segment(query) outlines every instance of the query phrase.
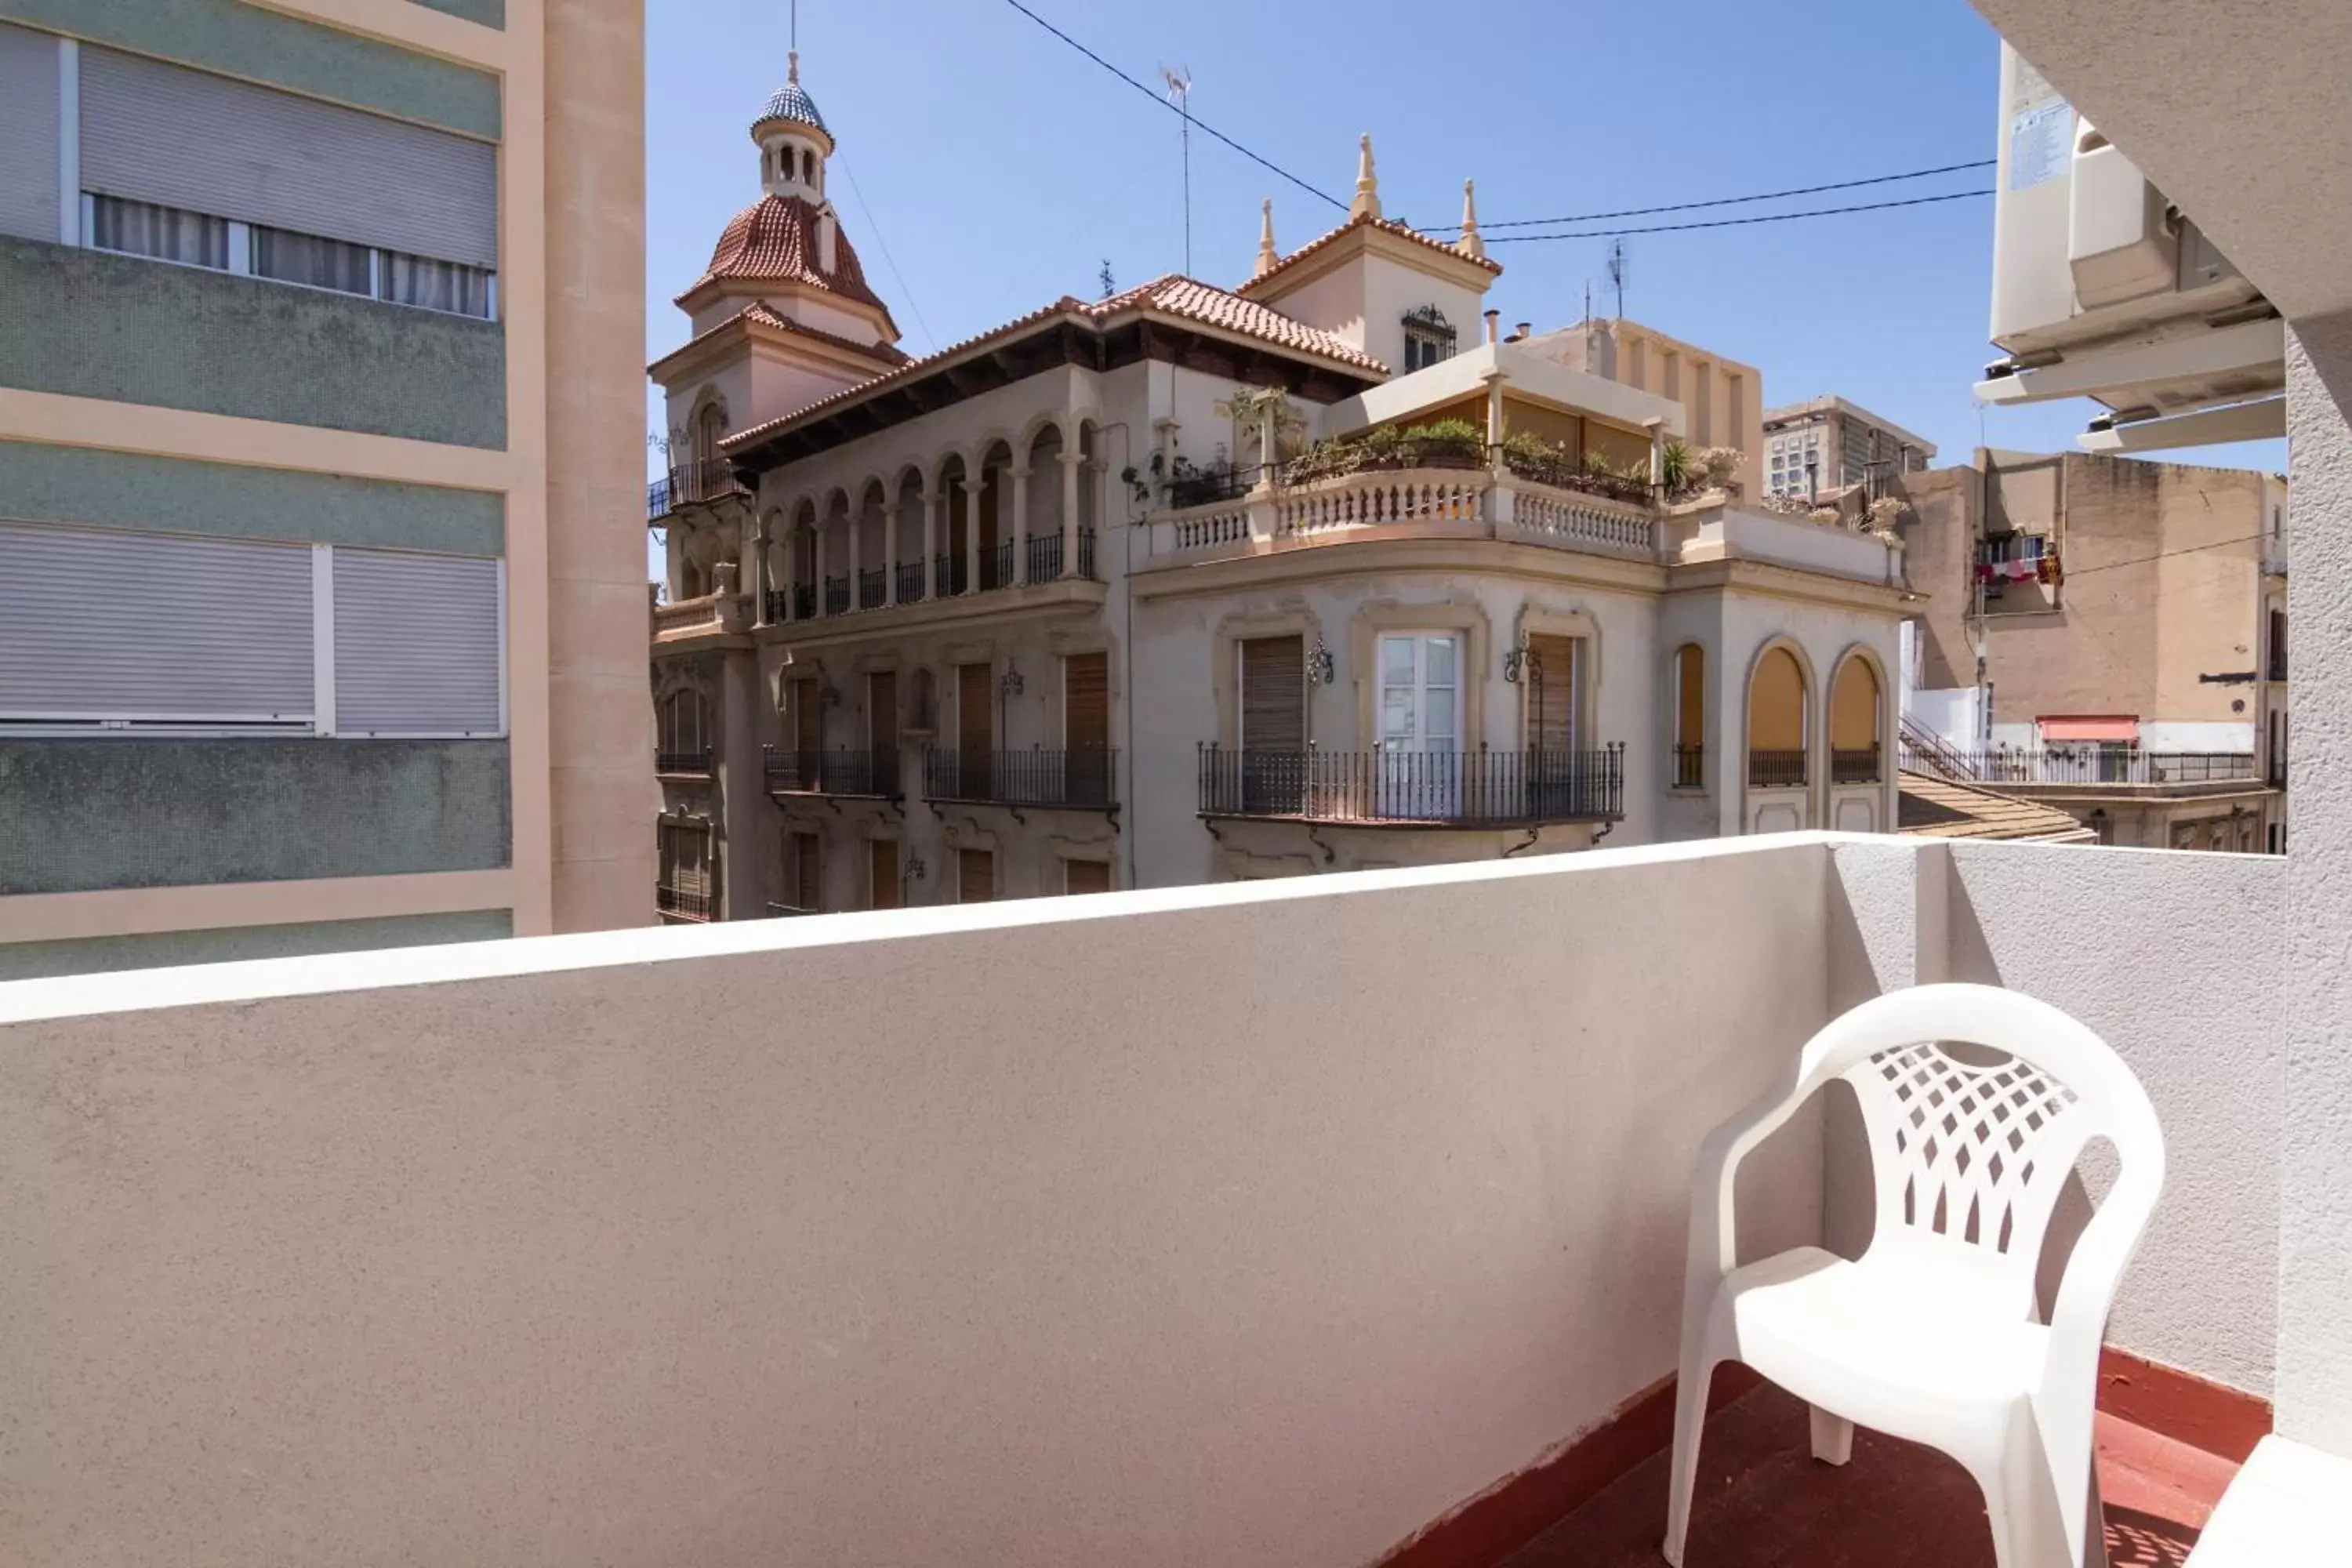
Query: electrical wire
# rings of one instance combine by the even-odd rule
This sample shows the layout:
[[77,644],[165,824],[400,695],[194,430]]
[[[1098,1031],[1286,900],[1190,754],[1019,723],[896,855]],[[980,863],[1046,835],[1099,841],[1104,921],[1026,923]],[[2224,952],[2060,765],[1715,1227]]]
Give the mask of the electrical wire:
[[1021,0],[1005,0],[1008,5],[1066,44],[1166,110],[1189,119],[1191,125],[1291,184],[1334,206],[1344,209],[1349,205],[1317,187],[1244,145],[1172,103],[1150,87],[1124,71],[1023,4]]
[[2269,538],[2267,532],[2250,535],[2165,552],[2151,555],[2082,568],[2063,568],[2064,581],[2070,582],[2076,578],[2105,571],[2146,563],[2179,555],[2245,543]]
[[836,151],[834,161],[837,163],[847,178],[866,222],[868,232],[872,234],[891,273],[933,353],[937,352],[939,344],[895,261],[878,224],[874,218],[867,202],[846,160]]
[[1995,192],[1986,188],[1936,195],[1787,213],[1664,225],[1529,235],[1505,235],[1489,237],[1489,245],[1576,239],[1720,228],[1906,207],[1993,195]]
[[[1984,159],[1890,174],[1764,193],[1638,208],[1568,215],[1556,217],[1481,223],[1481,231],[1592,222],[1763,202],[1900,182],[1995,166],[1997,160]],[[1450,232],[1450,226],[1419,230],[1426,234]]]

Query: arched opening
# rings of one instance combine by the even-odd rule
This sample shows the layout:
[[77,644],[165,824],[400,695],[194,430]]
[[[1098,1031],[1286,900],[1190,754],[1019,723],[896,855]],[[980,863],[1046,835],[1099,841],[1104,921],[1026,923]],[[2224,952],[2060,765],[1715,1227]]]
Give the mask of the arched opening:
[[821,525],[822,614],[832,615],[847,613],[850,608],[851,572],[850,538],[854,521],[851,499],[845,491],[836,489],[828,497]]
[[728,429],[727,415],[723,405],[715,399],[703,404],[697,411],[690,436],[691,462],[682,486],[685,500],[702,500],[712,495],[725,472],[719,444]]
[[789,540],[793,619],[807,619],[816,615],[817,596],[816,576],[818,557],[815,510],[813,503],[803,500],[796,509]]
[[1881,783],[1884,778],[1882,757],[1884,739],[1881,720],[1882,687],[1872,661],[1857,654],[1847,657],[1840,668],[1832,686],[1830,709],[1830,731],[1832,783],[1840,784]]
[[853,601],[855,608],[868,609],[883,606],[887,594],[888,562],[887,550],[889,522],[887,493],[880,479],[867,480],[851,523],[855,537]]
[[1792,652],[1783,646],[1769,649],[1755,668],[1748,692],[1747,744],[1749,785],[1763,788],[1802,787],[1808,784],[1808,693],[1804,670]]
[[940,555],[936,563],[938,593],[944,597],[969,592],[971,584],[968,574],[971,529],[971,500],[963,461],[961,457],[950,457],[940,468],[940,489],[945,520]]
[[1102,468],[1101,435],[1093,421],[1081,421],[1077,444],[1082,458],[1079,469],[1076,576],[1090,580],[1098,580],[1096,560],[1097,538],[1101,524],[1102,502],[1100,489]]
[[1013,521],[1012,512],[1010,469],[1013,464],[1013,453],[1003,442],[997,442],[983,451],[981,465],[981,484],[976,499],[978,534],[977,583],[985,591],[1009,586],[1013,580]]
[[1705,748],[1705,654],[1697,643],[1685,643],[1676,649],[1674,659],[1675,711],[1673,739],[1672,774],[1674,788],[1703,788]]
[[1024,533],[1027,540],[1026,582],[1055,581],[1065,574],[1065,510],[1066,490],[1064,467],[1060,459],[1065,446],[1059,426],[1050,425],[1038,431],[1030,443],[1024,462],[1030,473]]
[[922,479],[919,471],[910,467],[901,469],[893,480],[886,527],[890,560],[896,563],[895,598],[898,603],[915,603],[924,598]]

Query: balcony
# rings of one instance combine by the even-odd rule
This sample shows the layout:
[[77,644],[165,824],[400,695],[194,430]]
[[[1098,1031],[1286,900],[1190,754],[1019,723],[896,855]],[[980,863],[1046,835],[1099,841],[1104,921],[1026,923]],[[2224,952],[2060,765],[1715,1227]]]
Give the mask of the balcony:
[[1114,749],[998,751],[965,751],[926,748],[923,758],[924,799],[930,804],[991,805],[1016,808],[1056,808],[1118,813],[1115,786],[1118,752]]
[[672,468],[663,478],[648,484],[646,511],[648,522],[656,522],[688,507],[733,500],[748,500],[751,493],[736,477],[729,461],[714,458]]
[[659,776],[690,778],[708,778],[712,774],[714,756],[713,748],[706,746],[698,749],[675,750],[657,750],[655,755],[655,772]]
[[1899,585],[1903,580],[1903,545],[1879,535],[1744,510],[1717,499],[1668,510],[1630,495],[1623,481],[1581,481],[1587,488],[1568,488],[1565,475],[1537,477],[1504,468],[1424,467],[1352,473],[1161,509],[1150,519],[1148,573],[1230,560],[1249,560],[1297,549],[1430,540],[1487,541],[1602,556],[1663,567],[1732,559],[1754,560],[1881,584]]
[[2151,751],[2136,747],[2091,745],[2026,749],[1965,750],[1944,745],[1927,750],[1906,739],[1903,749],[1903,765],[1944,774],[1959,782],[2028,788],[2145,790],[2253,783],[2261,776],[2253,753]]
[[1751,750],[1748,753],[1748,785],[1752,788],[1801,788],[1809,784],[1809,754],[1803,750]]
[[688,921],[707,922],[719,918],[719,899],[715,888],[706,884],[679,885],[667,882],[658,882],[656,889],[657,911],[663,915]]
[[745,610],[741,597],[732,593],[716,593],[653,605],[652,632],[656,642],[740,632],[744,628]]
[[1068,582],[1099,585],[1096,530],[1085,527],[1076,531],[1076,572],[1063,573],[1064,540],[1058,533],[1034,536],[1027,541],[1024,574],[1016,577],[1017,542],[1007,540],[969,554],[940,552],[932,558],[929,576],[921,560],[858,569],[854,581],[848,573],[827,573],[821,589],[811,582],[768,589],[761,599],[765,621],[772,625],[901,610],[919,605],[972,598],[976,571],[979,595],[996,595],[1050,590]]
[[1672,787],[1679,789],[1696,789],[1704,787],[1704,747],[1700,745],[1678,745],[1672,748],[1670,756]]
[[[2272,1386],[2285,1217],[2334,1201],[2282,1147],[2297,1074],[2341,1074],[2324,1051],[2293,1064],[2282,952],[2289,861],[1798,835],[1255,884],[481,943],[0,985],[0,1146],[10,1151],[0,1394],[40,1432],[12,1458],[11,1556],[46,1562],[357,1562],[398,1550],[415,1563],[1236,1564],[1496,1563],[1574,1568],[1654,1563],[1693,1160],[1704,1133],[1781,1080],[1810,1034],[1866,995],[1932,976],[2001,982],[2068,1007],[2122,1050],[2155,1098],[2172,1151],[2169,1189],[2113,1314],[2102,1461],[2117,1563],[2149,1568],[2156,1489],[2127,1492],[2114,1433],[2153,1367],[2247,1390]],[[1709,1425],[1691,1568],[1829,1563],[1978,1568],[1990,1562],[1980,1505],[1953,1467],[1865,1433],[1843,1469],[1805,1458],[1803,1412],[1759,1389]],[[1783,1130],[1742,1175],[1743,1249],[1862,1245],[1872,1198],[1847,1112],[1834,1103]]]
[[1884,753],[1880,748],[1833,749],[1831,753],[1831,778],[1833,784],[1867,784],[1884,783]]
[[766,789],[772,797],[811,796],[886,801],[900,799],[900,758],[897,750],[875,752],[781,750],[771,745],[764,750],[763,769]]
[[1571,822],[1613,822],[1622,818],[1622,745],[1594,751],[1355,752],[1230,750],[1205,744],[1199,751],[1199,815],[1204,817],[1287,819],[1320,824],[1400,827],[1508,828]]

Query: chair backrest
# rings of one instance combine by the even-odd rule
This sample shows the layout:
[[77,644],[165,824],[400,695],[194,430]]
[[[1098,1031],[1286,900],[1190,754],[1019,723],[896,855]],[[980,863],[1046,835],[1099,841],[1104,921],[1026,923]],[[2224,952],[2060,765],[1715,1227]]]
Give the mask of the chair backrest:
[[2162,1163],[2161,1134],[2152,1107],[2134,1073],[2097,1035],[2054,1006],[2021,994],[1984,985],[1921,986],[1874,999],[1833,1023],[1807,1049],[1811,1076],[1838,1073],[1852,1086],[1859,1101],[1873,1159],[1877,1223],[1873,1247],[1931,1254],[1964,1268],[2017,1310],[2030,1311],[2039,1256],[2059,1195],[2085,1143],[2106,1137],[2126,1166]]

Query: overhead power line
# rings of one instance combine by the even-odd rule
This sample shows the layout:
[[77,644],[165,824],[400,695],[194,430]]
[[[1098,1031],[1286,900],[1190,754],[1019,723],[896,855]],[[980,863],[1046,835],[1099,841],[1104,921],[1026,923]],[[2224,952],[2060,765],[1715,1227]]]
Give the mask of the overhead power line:
[[1589,238],[1718,228],[1906,207],[1993,195],[1991,189],[1979,189],[1913,198],[1777,214],[1643,226],[1590,229],[1528,235],[1502,235],[1488,237],[1489,245]]
[[[1482,232],[1560,224],[1575,224],[1763,202],[1924,178],[1995,166],[1997,160],[1984,159],[1885,175],[1771,192],[1638,208],[1566,215],[1554,217],[1481,223]],[[1450,232],[1449,226],[1419,230],[1423,233]]]
[[2256,533],[2170,551],[2076,569],[2071,568],[2064,569],[2063,574],[2066,581],[2100,572],[2147,563],[2180,555],[2246,543],[2269,538],[2265,533]]
[[835,158],[840,164],[866,221],[868,232],[872,233],[902,297],[906,300],[933,352],[937,352],[938,342],[897,265],[880,228],[845,158],[836,152]]
[[1005,0],[1007,4],[1055,37],[1169,111],[1183,113],[1191,125],[1291,184],[1343,211],[1349,205],[1296,175],[1182,110],[1147,84],[1126,72],[1036,13],[1019,0]]

